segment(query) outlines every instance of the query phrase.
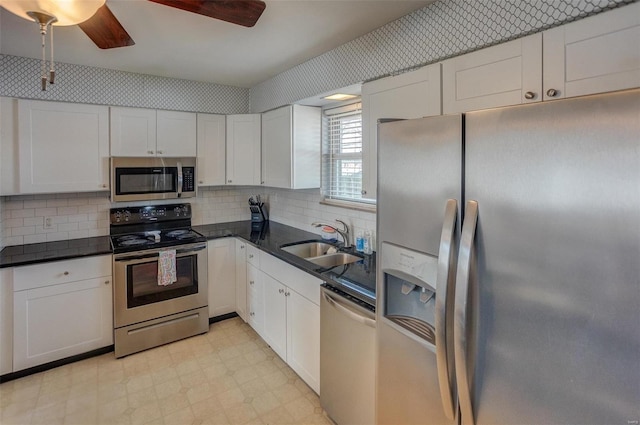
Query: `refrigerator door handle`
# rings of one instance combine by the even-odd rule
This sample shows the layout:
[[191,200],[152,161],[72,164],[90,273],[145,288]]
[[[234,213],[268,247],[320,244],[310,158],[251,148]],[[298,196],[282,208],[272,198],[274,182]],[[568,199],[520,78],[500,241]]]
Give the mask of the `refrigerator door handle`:
[[456,200],[449,199],[446,204],[439,249],[437,272],[437,292],[435,302],[435,325],[436,357],[439,387],[444,411],[447,418],[453,420],[457,409],[455,391],[452,386],[455,375],[455,369],[448,363],[449,355],[446,327],[447,293],[449,289],[449,285],[455,269],[455,255],[451,255],[455,248],[455,235],[458,210]]
[[474,414],[471,399],[471,391],[467,367],[467,349],[468,345],[466,323],[467,325],[467,308],[472,257],[474,248],[478,213],[478,205],[476,201],[467,201],[466,210],[463,222],[457,268],[454,316],[454,351],[456,371],[456,378],[460,409],[462,417],[462,425],[474,425]]

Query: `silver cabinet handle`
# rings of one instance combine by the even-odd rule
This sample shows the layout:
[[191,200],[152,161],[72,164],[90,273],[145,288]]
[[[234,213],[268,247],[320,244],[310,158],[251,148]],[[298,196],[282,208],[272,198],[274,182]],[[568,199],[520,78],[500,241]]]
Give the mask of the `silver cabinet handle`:
[[231,181],[230,179],[226,182],[231,183],[232,183],[232,179]]
[[64,271],[63,274],[63,275],[68,276],[70,273],[68,271]]
[[279,289],[279,293],[282,293],[280,294],[284,293],[284,290],[283,289]]
[[203,184],[203,181],[201,180],[198,181],[199,184]]
[[362,191],[361,189],[361,195],[366,195],[367,193],[367,191],[363,189]]
[[546,94],[550,97],[554,97],[558,95],[558,91],[555,89],[551,88],[547,90]]
[[435,301],[435,325],[436,361],[439,385],[444,412],[449,419],[453,420],[457,410],[456,397],[453,383],[449,379],[455,375],[451,369],[454,365],[449,365],[448,360],[450,351],[448,346],[449,340],[446,330],[446,323],[448,300],[448,292],[453,289],[455,284],[454,279],[455,275],[456,257],[451,253],[456,251],[456,228],[458,209],[456,199],[449,199],[446,203],[438,257],[437,276],[436,285],[437,291]]
[[154,151],[150,150],[146,152],[150,155],[153,155],[154,153]]
[[249,254],[249,256],[247,256],[251,259],[255,257],[254,256],[253,254]]
[[245,247],[246,246],[242,245],[241,244],[240,249],[244,249]]
[[535,98],[535,93],[530,91],[527,91],[524,95],[525,99],[526,99],[530,100]]
[[251,285],[254,285],[255,282],[252,280],[248,283]]
[[158,149],[157,154],[163,154],[163,151],[159,150]]
[[476,228],[478,213],[478,205],[476,201],[468,201],[464,218],[459,250],[457,270],[454,315],[454,353],[456,369],[456,378],[460,409],[462,416],[462,424],[474,425],[474,414],[471,399],[467,362],[467,351],[468,343],[466,334],[467,330],[467,321],[468,297],[470,282],[470,273],[475,240]]
[[328,294],[323,292],[323,296],[326,301],[335,309],[353,320],[358,322],[367,326],[375,329],[376,325],[375,320],[371,319],[360,314],[344,305],[332,297]]
[[108,280],[107,279],[104,283],[105,285],[109,285],[110,281]]

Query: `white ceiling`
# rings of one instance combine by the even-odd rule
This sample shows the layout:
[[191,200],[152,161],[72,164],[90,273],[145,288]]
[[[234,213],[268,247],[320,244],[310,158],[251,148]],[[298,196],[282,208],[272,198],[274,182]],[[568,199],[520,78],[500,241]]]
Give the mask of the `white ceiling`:
[[[292,67],[332,49],[429,4],[434,0],[265,0],[266,8],[255,27],[247,28],[143,0],[107,0],[107,4],[135,42],[135,46],[104,50],[99,50],[77,26],[54,28],[54,52],[56,61],[169,77],[208,82],[241,87],[251,87]],[[0,53],[35,58],[41,58],[40,36],[37,25],[0,9]]]

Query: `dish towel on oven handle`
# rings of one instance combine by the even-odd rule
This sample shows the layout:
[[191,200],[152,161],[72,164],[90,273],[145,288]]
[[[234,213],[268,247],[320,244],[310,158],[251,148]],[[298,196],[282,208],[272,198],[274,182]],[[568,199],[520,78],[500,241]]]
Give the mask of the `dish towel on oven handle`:
[[158,285],[163,286],[170,285],[177,281],[176,270],[176,250],[164,250],[159,252],[158,265],[158,271],[157,275]]

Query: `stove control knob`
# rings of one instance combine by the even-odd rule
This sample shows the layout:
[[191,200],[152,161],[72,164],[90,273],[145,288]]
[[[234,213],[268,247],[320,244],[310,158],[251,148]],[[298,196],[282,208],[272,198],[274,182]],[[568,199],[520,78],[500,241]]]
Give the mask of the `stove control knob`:
[[124,219],[125,221],[129,221],[131,217],[131,212],[129,211],[125,211],[124,214]]
[[115,220],[116,222],[120,222],[122,218],[122,213],[120,211],[116,211],[114,215]]
[[180,216],[181,208],[177,206],[174,209],[174,214],[178,217]]

